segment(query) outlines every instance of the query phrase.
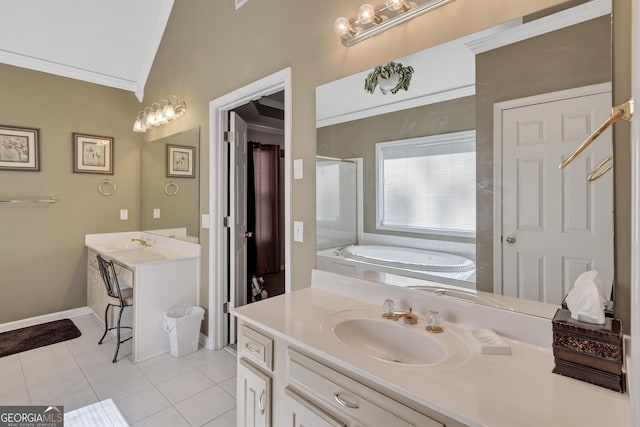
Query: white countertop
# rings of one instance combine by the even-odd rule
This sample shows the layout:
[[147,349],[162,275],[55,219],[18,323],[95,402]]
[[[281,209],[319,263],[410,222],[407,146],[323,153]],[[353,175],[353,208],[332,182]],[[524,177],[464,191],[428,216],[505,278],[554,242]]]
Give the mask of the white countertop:
[[593,385],[552,373],[554,359],[550,349],[505,338],[512,351],[512,355],[480,355],[463,338],[464,328],[445,322],[445,330],[460,337],[466,349],[458,349],[445,364],[433,366],[418,366],[400,365],[370,358],[336,342],[324,330],[329,319],[347,310],[366,310],[382,312],[382,307],[319,289],[308,288],[234,309],[234,314],[241,319],[255,325],[266,332],[288,341],[294,345],[407,397],[425,406],[470,426],[538,427],[563,426],[630,426],[630,404],[628,396]]
[[[85,235],[85,246],[127,267],[135,268],[143,265],[170,262],[200,257],[200,244],[187,242],[168,237],[155,235],[144,232],[125,232],[121,233],[110,233]],[[131,239],[140,239],[148,242],[151,246],[145,246]]]

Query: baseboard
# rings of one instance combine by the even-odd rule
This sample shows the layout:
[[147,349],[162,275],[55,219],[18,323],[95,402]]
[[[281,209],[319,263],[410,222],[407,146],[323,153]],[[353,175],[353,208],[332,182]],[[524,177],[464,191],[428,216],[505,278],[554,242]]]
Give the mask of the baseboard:
[[93,314],[93,311],[88,306],[43,315],[6,323],[0,324],[0,333],[35,325],[47,322],[69,318],[83,316]]
[[200,332],[199,337],[199,343],[209,350],[214,350],[214,347],[213,340],[211,339],[206,335]]

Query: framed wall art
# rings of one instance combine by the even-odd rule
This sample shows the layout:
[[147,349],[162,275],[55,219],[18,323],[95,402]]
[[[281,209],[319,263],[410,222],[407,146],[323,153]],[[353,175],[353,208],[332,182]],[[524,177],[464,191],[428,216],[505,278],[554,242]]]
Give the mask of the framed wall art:
[[39,158],[39,129],[0,125],[0,170],[40,171]]
[[195,147],[175,145],[167,144],[167,177],[187,177],[191,178],[195,177],[194,162]]
[[108,137],[73,133],[74,173],[81,173],[106,174],[113,174],[113,149],[114,137]]

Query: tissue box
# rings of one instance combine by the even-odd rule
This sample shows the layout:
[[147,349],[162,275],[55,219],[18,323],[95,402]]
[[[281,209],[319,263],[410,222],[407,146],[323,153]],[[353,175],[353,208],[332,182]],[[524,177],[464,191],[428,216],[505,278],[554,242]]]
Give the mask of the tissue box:
[[569,310],[560,308],[556,313],[552,321],[553,335],[553,352],[556,365],[553,372],[595,384],[620,392],[624,392],[623,355],[623,345],[622,326],[620,320],[607,318],[604,325],[596,325],[582,322],[572,319]]

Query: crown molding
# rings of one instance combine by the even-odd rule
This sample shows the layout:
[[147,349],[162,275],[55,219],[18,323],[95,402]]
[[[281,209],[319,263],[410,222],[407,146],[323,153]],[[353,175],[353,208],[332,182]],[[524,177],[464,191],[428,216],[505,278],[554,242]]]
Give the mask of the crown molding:
[[6,64],[65,77],[102,85],[134,92],[136,89],[136,82],[131,80],[103,74],[83,69],[61,64],[38,58],[18,54],[0,49],[0,63]]
[[475,85],[473,84],[435,93],[431,93],[398,102],[380,105],[334,116],[327,117],[316,121],[316,127],[318,128],[377,115],[398,111],[415,107],[437,103],[468,96],[475,95]]
[[594,0],[577,6],[521,25],[504,31],[499,33],[480,38],[467,43],[468,49],[476,55],[491,50],[524,40],[550,32],[610,14],[612,10],[610,0]]

